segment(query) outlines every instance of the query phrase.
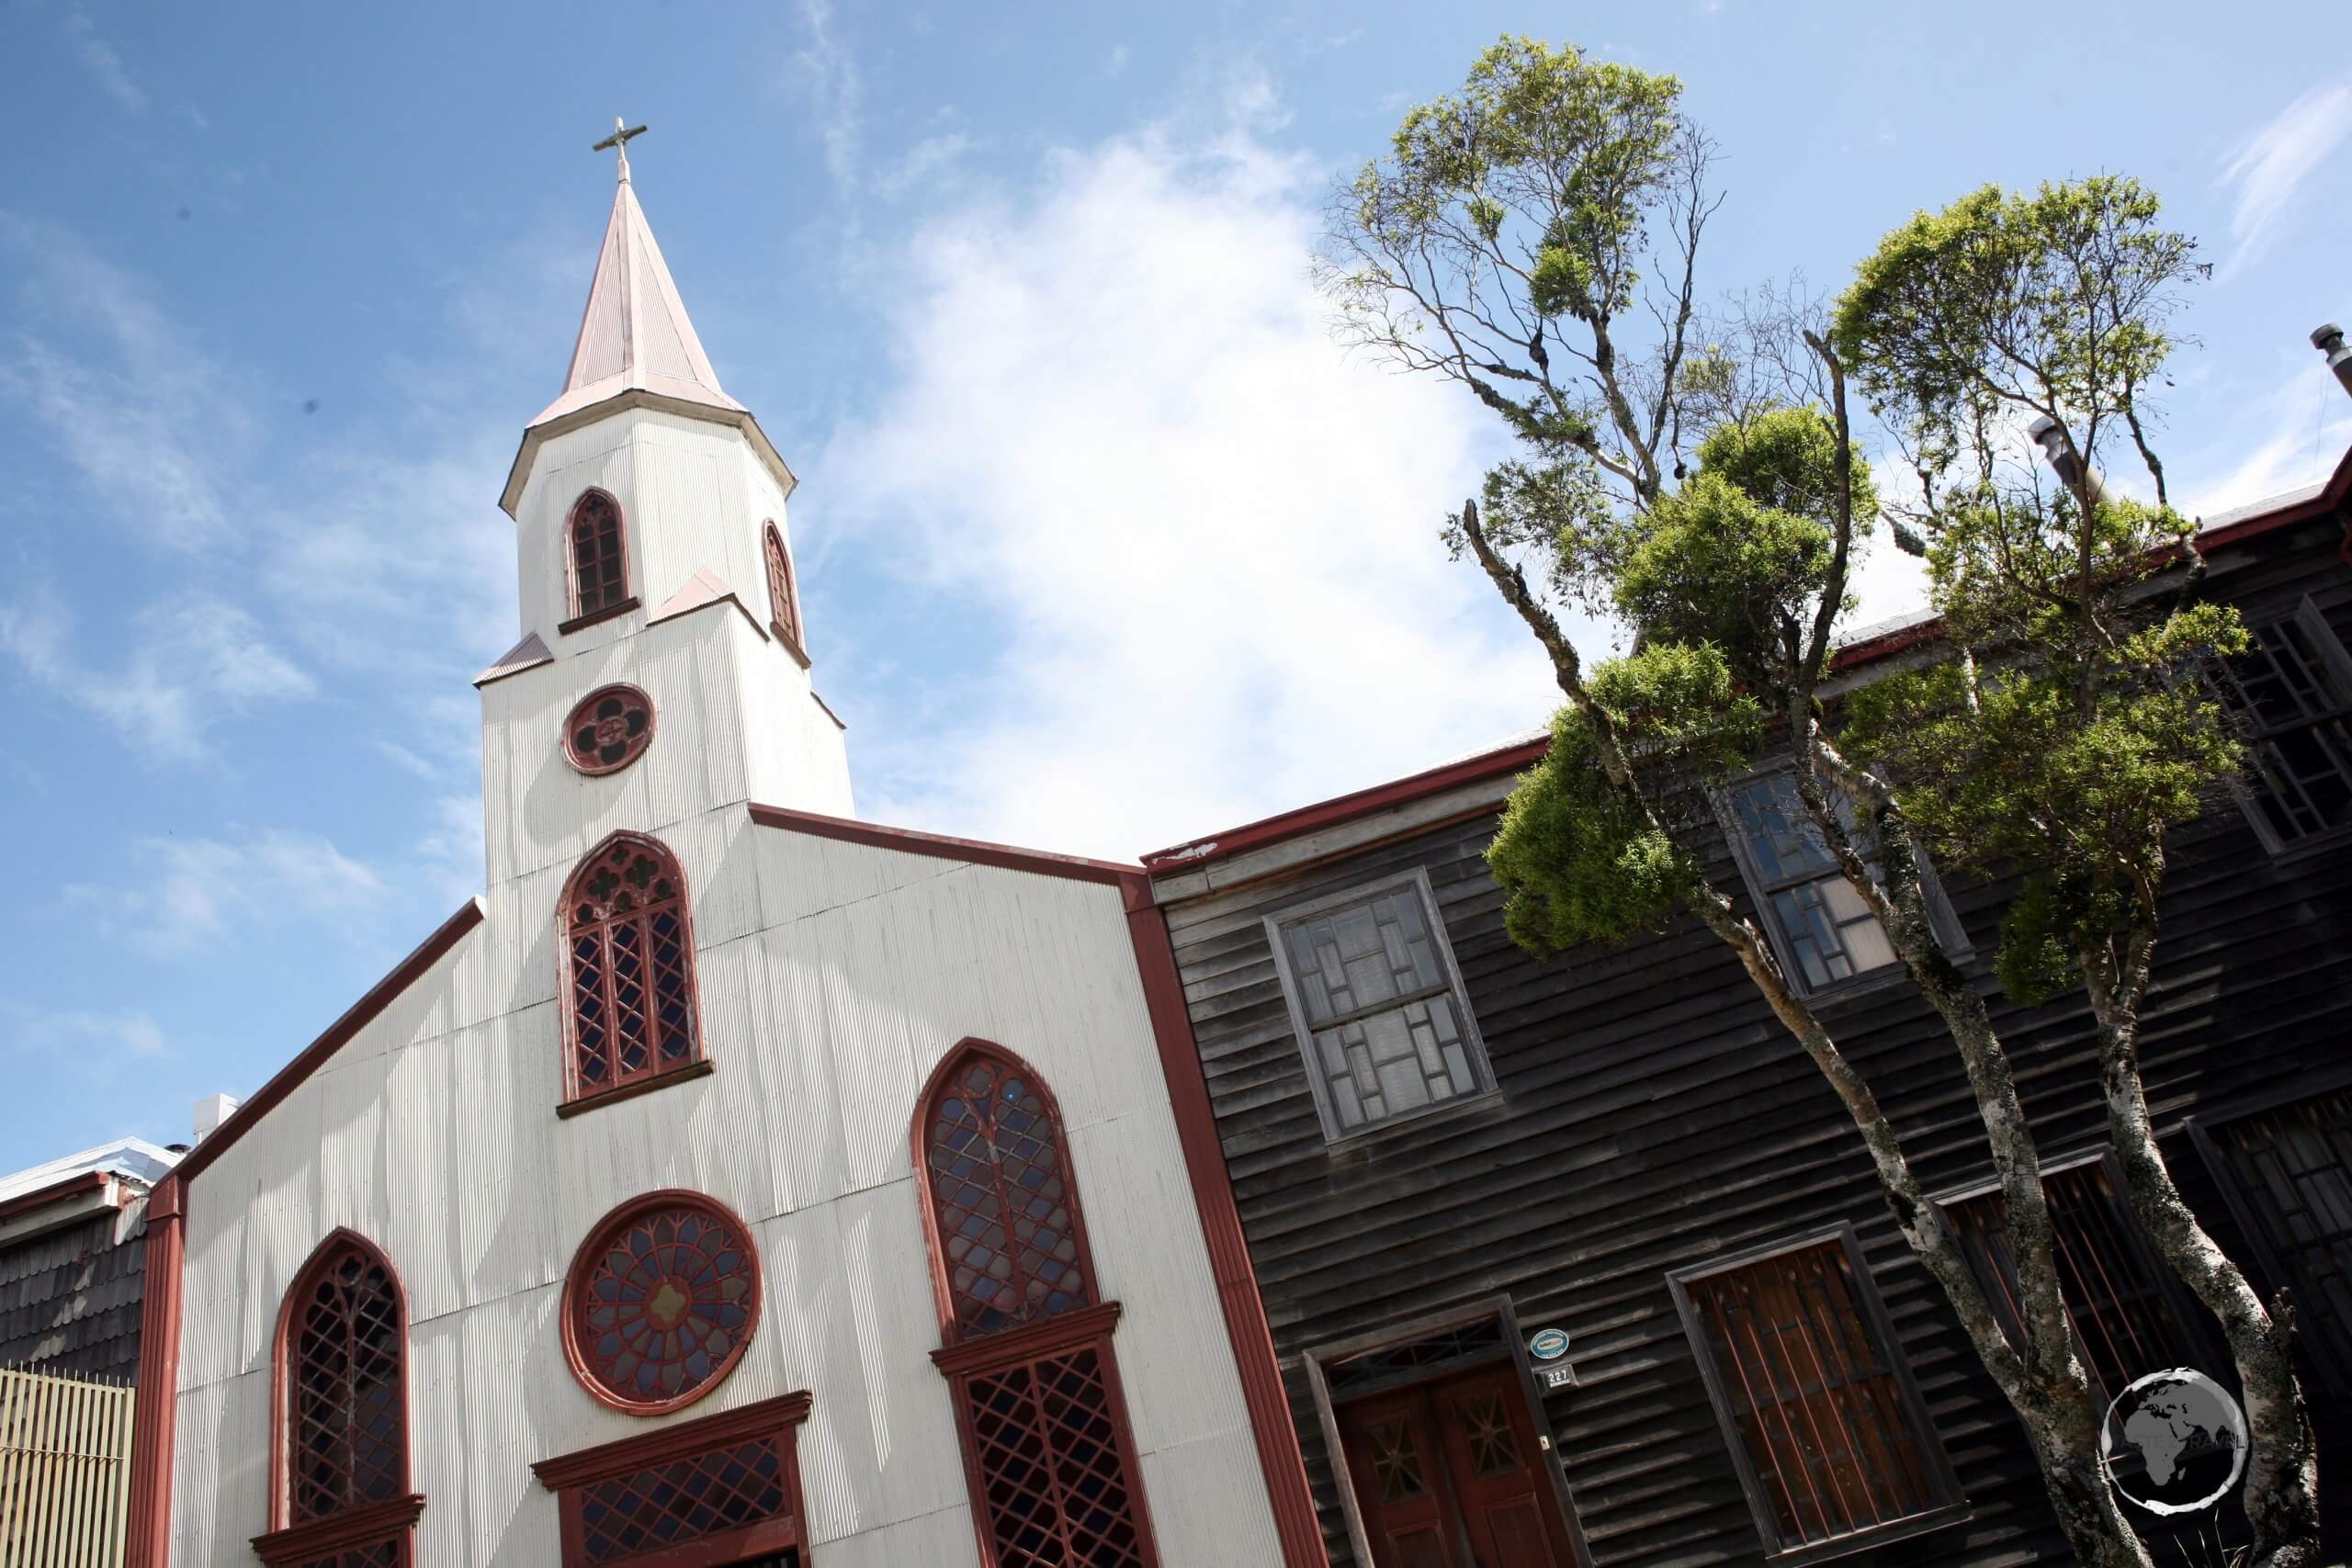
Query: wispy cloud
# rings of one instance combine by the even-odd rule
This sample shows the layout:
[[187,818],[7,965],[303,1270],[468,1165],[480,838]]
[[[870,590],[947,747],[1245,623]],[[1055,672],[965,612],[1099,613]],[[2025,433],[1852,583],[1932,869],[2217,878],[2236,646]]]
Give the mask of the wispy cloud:
[[834,31],[835,17],[831,0],[802,0],[801,12],[806,39],[794,57],[794,67],[807,93],[817,124],[827,169],[838,186],[847,188],[854,184],[861,159],[863,82],[854,55]]
[[1108,52],[1104,64],[1104,74],[1114,77],[1122,73],[1130,62],[1132,52],[1129,45],[1123,42],[1114,45]]
[[156,1022],[143,1011],[45,1010],[11,1002],[0,1005],[0,1011],[13,1021],[17,1048],[23,1051],[85,1053],[92,1045],[146,1063],[171,1056],[173,1050]]
[[151,953],[175,956],[209,946],[243,925],[282,925],[368,912],[382,906],[389,891],[377,871],[344,854],[328,840],[315,833],[272,829],[225,838],[147,838],[136,844],[140,874],[130,885],[75,884],[64,890],[69,904],[90,911],[103,934]]
[[90,17],[80,11],[72,11],[64,17],[63,26],[78,59],[104,91],[131,114],[144,114],[147,96],[130,77],[116,50],[99,35]]
[[2290,208],[2309,177],[2352,131],[2352,84],[2339,84],[2309,90],[2251,136],[2225,162],[2220,183],[2236,189],[2232,228],[2233,250],[2219,273],[2223,279],[2260,258],[2276,238]]
[[966,670],[944,677],[926,703],[875,700],[856,739],[865,807],[882,819],[1122,856],[1263,812],[1265,801],[1309,799],[1396,774],[1541,724],[1554,698],[1536,648],[1471,570],[1449,562],[1437,536],[1438,513],[1473,487],[1498,438],[1466,399],[1340,355],[1301,266],[1317,226],[1321,172],[1264,140],[1282,111],[1261,82],[1236,82],[1216,118],[1049,153],[1017,202],[978,197],[922,230],[890,330],[897,371],[871,418],[843,429],[819,466],[832,479],[831,515],[914,566],[899,591],[922,615],[977,614],[989,622]]
[[874,181],[876,189],[884,195],[899,195],[922,183],[967,156],[981,144],[971,135],[959,130],[927,137],[918,142]]

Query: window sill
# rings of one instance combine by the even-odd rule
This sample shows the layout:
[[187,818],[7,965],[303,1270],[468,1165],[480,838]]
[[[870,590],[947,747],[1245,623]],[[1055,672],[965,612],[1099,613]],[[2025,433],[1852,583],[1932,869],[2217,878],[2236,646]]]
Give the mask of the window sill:
[[2324,854],[2340,852],[2352,840],[2352,826],[2326,829],[2268,852],[2267,858],[2274,865],[2291,866]]
[[632,1099],[665,1087],[710,1076],[715,1069],[711,1060],[706,1057],[684,1066],[608,1089],[561,1102],[555,1108],[558,1118],[570,1118],[615,1103]]
[[1325,1141],[1326,1154],[1353,1155],[1436,1123],[1458,1120],[1501,1104],[1505,1096],[1498,1087],[1444,1102],[1443,1104]]
[[1776,1568],[1801,1568],[1917,1537],[1969,1521],[1973,1506],[1963,1500],[1849,1535],[1766,1554],[1763,1560]]
[[804,671],[810,668],[811,660],[796,637],[779,622],[772,620],[769,624],[769,628],[774,637]]
[[[334,1558],[345,1551],[374,1546],[389,1539],[401,1538],[414,1526],[425,1505],[424,1495],[414,1493],[276,1530],[250,1539],[255,1553],[265,1564],[278,1565]],[[403,1551],[401,1562],[410,1561]]]
[[556,629],[560,635],[566,635],[637,610],[640,607],[640,600],[632,593],[611,604],[560,623]]

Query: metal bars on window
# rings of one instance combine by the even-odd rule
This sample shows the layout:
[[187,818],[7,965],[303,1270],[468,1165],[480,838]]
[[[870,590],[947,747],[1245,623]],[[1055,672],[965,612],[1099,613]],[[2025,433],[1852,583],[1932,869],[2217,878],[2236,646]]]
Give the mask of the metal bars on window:
[[1895,1359],[1891,1334],[1849,1231],[1728,1267],[1682,1270],[1670,1277],[1675,1295],[1769,1551],[1777,1555],[1894,1527],[1951,1503],[1956,1495],[1947,1464],[1919,1411],[1917,1391]]
[[1417,870],[1408,875],[1270,917],[1267,927],[1328,1140],[1335,1140],[1492,1089],[1493,1077],[1424,873]]
[[2247,725],[2248,751],[2242,785],[2249,816],[2274,853],[2352,827],[2352,660],[2313,602],[2306,597],[2293,615],[2251,628],[2255,648],[2231,663],[2223,688]]
[[2192,1134],[2272,1281],[2291,1291],[2301,1342],[2316,1364],[2324,1383],[2339,1397],[2352,1397],[2352,1086],[2217,1122],[2191,1121]]
[[639,835],[620,833],[583,862],[567,885],[561,914],[564,953],[568,1100],[585,1099],[694,1066],[700,1058],[690,918],[683,874],[665,847]]

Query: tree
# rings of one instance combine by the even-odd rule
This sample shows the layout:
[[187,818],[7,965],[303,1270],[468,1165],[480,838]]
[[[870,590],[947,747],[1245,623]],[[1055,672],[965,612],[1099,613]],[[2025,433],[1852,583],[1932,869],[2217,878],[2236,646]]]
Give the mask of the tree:
[[[2062,1303],[2039,1161],[2008,1057],[1983,998],[1938,944],[1922,879],[1928,852],[1961,849],[1920,783],[1896,791],[1853,756],[1819,693],[1853,562],[1881,513],[1870,467],[1855,438],[1847,387],[1849,363],[1886,410],[1915,471],[1941,476],[1998,446],[2007,404],[1934,346],[1954,332],[1935,318],[1932,265],[1867,267],[1831,326],[1806,299],[1765,292],[1711,331],[1693,304],[1697,245],[1716,202],[1705,189],[1708,141],[1683,116],[1678,83],[1509,38],[1479,58],[1462,93],[1408,113],[1391,151],[1336,197],[1321,272],[1343,341],[1460,383],[1503,419],[1523,448],[1446,527],[1544,645],[1564,698],[1548,756],[1515,792],[1490,854],[1514,938],[1538,952],[1623,937],[1689,909],[1725,945],[1848,1109],[1902,1233],[1945,1292],[1984,1363],[2018,1416],[2069,1543],[2089,1563],[2146,1562],[2098,1461],[2099,1419]],[[1864,1078],[1792,983],[1767,938],[1704,874],[1713,788],[1765,753],[1787,750],[1806,817],[1950,1032],[1974,1091],[2017,1262],[2021,1331],[2009,1335]],[[2071,410],[2086,395],[2146,451],[2143,400],[2165,353],[2162,321],[2174,286],[2194,271],[2186,242],[2165,235],[2133,265],[2084,272],[2073,295],[2021,282],[2032,309],[1979,312],[1980,359],[2022,351],[2057,376],[2052,406]],[[2290,1481],[2258,1520],[2264,1562],[2288,1568],[2316,1561],[2315,1515],[2295,1482],[2290,1421],[2267,1439]],[[2010,535],[1964,526],[1961,506],[1888,515],[1900,539],[1980,565]],[[2120,252],[2138,208],[2106,197],[2074,202],[2073,246],[2085,256]],[[1563,602],[1611,615],[1631,634],[1629,652],[1588,669],[1558,615]],[[2227,626],[2199,612],[2141,661],[2226,650]],[[2147,519],[2086,501],[2109,572]],[[1883,702],[1869,737],[1885,745],[1947,686]],[[2090,933],[2095,917],[2038,890],[2020,901],[2053,911],[2035,931]],[[2016,234],[2007,274],[2030,280],[2048,243]],[[1945,256],[1979,257],[1964,220],[1941,234]],[[2186,769],[2227,767],[2223,750],[2193,747]],[[2003,642],[2000,656],[2029,669],[2033,649]],[[2128,1008],[2139,996],[2118,968],[2116,998]],[[2035,887],[2075,889],[2063,873]]]

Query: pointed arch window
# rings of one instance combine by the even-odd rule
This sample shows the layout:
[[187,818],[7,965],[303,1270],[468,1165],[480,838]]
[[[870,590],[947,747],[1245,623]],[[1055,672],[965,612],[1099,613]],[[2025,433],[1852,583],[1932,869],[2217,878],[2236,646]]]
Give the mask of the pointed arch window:
[[566,1060],[566,1112],[707,1070],[700,1043],[691,921],[685,880],[673,855],[658,840],[624,831],[609,838],[580,863],[566,885],[559,911],[564,970],[561,997]]
[[406,1314],[403,1291],[390,1259],[368,1240],[345,1229],[329,1237],[302,1269],[281,1305],[275,1348],[277,1393],[271,1514],[273,1529],[253,1542],[265,1563],[358,1563],[403,1568],[412,1562],[413,1526],[424,1499],[412,1490],[406,1374]]
[[636,602],[629,594],[625,525],[619,504],[610,494],[597,488],[584,491],[575,502],[566,524],[566,538],[571,615],[559,629],[566,631],[630,608]]
[[771,519],[763,525],[763,545],[771,608],[771,626],[791,653],[805,668],[808,662],[789,554],[777,525]]
[[1039,1075],[1010,1053],[982,1041],[965,1041],[947,1057],[924,1090],[912,1134],[944,1346],[933,1357],[951,1386],[983,1568],[1159,1568],[1112,1339],[1121,1306],[1101,1299],[1058,1106]]

